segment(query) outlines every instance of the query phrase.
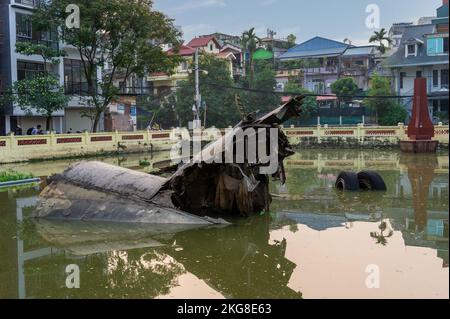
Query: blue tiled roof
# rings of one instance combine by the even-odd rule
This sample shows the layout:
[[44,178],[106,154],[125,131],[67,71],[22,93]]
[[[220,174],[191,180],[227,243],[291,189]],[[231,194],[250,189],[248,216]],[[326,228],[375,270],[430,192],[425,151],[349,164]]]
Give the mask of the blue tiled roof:
[[306,57],[321,56],[334,56],[342,54],[349,46],[348,44],[324,38],[320,37],[315,37],[294,47],[290,49],[280,57],[281,60],[286,59],[302,58]]

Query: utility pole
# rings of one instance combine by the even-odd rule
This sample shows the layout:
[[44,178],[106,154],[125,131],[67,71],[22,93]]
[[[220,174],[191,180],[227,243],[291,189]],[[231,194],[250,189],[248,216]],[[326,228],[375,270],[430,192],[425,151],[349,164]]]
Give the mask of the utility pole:
[[195,105],[194,124],[194,128],[198,128],[197,125],[200,125],[201,128],[201,124],[199,124],[200,120],[200,116],[201,98],[199,86],[199,48],[197,48],[195,54],[195,88],[196,92],[195,99]]

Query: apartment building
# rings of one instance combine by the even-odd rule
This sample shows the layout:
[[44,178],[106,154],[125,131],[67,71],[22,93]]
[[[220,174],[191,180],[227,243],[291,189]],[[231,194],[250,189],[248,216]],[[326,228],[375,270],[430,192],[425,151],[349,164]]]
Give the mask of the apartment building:
[[[279,57],[280,63],[292,61],[299,63],[299,74],[301,75],[304,87],[318,94],[331,94],[331,84],[342,77],[352,77],[358,85],[361,90],[367,90],[369,86],[369,78],[371,74],[376,68],[376,59],[378,52],[375,46],[364,46],[358,47],[345,43],[321,37],[315,37],[290,49]],[[287,80],[283,77],[282,81]],[[280,83],[280,86],[285,83]]]
[[[409,25],[404,28],[400,44],[397,51],[386,60],[386,65],[393,73],[395,90],[399,95],[408,96],[413,94],[414,88],[414,79],[417,77],[425,77],[427,80],[427,89],[431,106],[430,111],[435,117],[435,121],[438,121],[437,115],[444,113],[448,114],[449,64],[449,40],[448,17],[448,0],[444,0],[442,6],[437,9],[437,15],[429,24],[415,25]],[[404,98],[403,103],[410,112],[412,105],[412,98]]]
[[[36,31],[33,27],[31,19],[34,7],[38,4],[39,0],[0,0],[0,90],[3,91],[12,86],[14,82],[28,78],[45,70],[44,62],[42,58],[36,55],[28,56],[22,55],[16,52],[15,48],[17,42],[31,42],[58,49],[64,49],[66,56],[55,65],[47,65],[47,70],[59,76],[61,86],[64,86],[66,93],[71,95],[68,107],[53,114],[53,129],[58,132],[91,130],[92,126],[91,119],[82,115],[88,106],[84,98],[87,86],[79,55],[74,48],[58,41],[56,29],[45,32]],[[31,127],[39,125],[45,128],[45,118],[36,112],[26,113],[19,107],[8,103],[0,111],[0,135],[16,132],[19,125],[24,133]],[[103,121],[101,121],[100,130],[103,130]],[[101,72],[98,72],[97,77],[101,78]]]

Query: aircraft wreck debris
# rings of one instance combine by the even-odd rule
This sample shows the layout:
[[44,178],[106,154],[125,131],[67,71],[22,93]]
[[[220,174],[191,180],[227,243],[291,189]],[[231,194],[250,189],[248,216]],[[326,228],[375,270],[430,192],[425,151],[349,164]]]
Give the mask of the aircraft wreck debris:
[[[262,149],[276,157],[276,168],[270,175],[284,183],[286,178],[284,170],[283,160],[294,153],[280,125],[290,119],[300,115],[303,96],[298,96],[264,116],[257,118],[253,115],[248,116],[222,137],[206,146],[200,153],[195,155],[188,163],[181,164],[169,179],[102,163],[82,161],[71,166],[61,174],[51,177],[48,186],[42,191],[34,216],[42,218],[90,221],[134,222],[153,224],[170,224],[209,225],[228,223],[220,217],[246,216],[268,210],[272,200],[269,191],[270,176],[262,170],[268,165],[274,164],[263,161],[260,155],[254,156],[248,150],[249,139],[262,135],[267,135],[265,139],[261,139],[265,145],[257,144],[255,152]],[[226,152],[231,150],[235,158],[240,155],[243,162],[212,161],[212,157],[224,159]],[[252,128],[252,134],[238,136],[237,131]],[[277,142],[270,141],[270,131],[277,130]],[[245,146],[244,154],[239,154],[242,150],[237,145],[242,142]]]

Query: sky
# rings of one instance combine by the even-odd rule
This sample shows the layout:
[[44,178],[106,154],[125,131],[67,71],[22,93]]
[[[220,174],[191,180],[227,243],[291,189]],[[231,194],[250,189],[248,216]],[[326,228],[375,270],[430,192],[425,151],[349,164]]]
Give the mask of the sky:
[[369,15],[366,11],[367,5],[376,4],[380,11],[380,27],[389,29],[393,22],[414,22],[424,16],[435,16],[437,8],[442,4],[442,0],[288,0],[154,0],[154,8],[163,12],[175,20],[175,25],[181,26],[184,34],[184,38],[187,42],[195,36],[217,32],[237,35],[241,35],[243,31],[254,27],[260,37],[266,36],[267,27],[277,32],[276,37],[285,37],[293,32],[297,37],[297,44],[316,36],[320,36],[340,41],[350,39],[354,45],[364,45],[375,29],[371,29],[366,26],[366,20]]

